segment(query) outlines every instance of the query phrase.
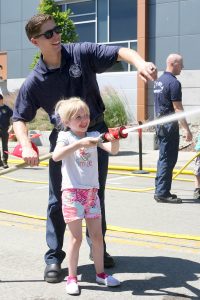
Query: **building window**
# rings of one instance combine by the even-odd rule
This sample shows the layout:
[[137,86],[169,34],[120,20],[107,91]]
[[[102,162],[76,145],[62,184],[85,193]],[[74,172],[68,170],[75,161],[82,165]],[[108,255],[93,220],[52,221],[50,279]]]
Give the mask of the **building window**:
[[130,40],[137,39],[137,1],[135,0],[109,0],[109,33],[109,40],[110,42],[117,41]]
[[[60,5],[61,12],[69,9],[73,12],[70,17],[74,22],[80,43],[85,41],[100,43],[121,45],[122,46],[131,48],[137,50],[137,0],[79,0],[65,0]],[[135,70],[134,67],[122,62],[120,62],[107,71],[115,72],[122,71],[131,71]]]
[[66,11],[64,10],[70,9],[72,13],[70,17],[73,21],[75,25],[76,29],[76,31],[79,37],[78,40],[80,42],[86,41],[91,42],[96,42],[95,36],[96,22],[96,1],[94,0],[90,0],[88,1],[84,1],[72,3],[73,1],[60,5],[61,12],[62,11]]

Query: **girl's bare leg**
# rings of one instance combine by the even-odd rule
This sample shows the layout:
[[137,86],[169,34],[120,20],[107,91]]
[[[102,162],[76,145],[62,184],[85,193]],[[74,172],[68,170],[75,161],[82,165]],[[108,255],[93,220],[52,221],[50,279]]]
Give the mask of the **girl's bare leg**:
[[82,239],[82,220],[76,220],[69,223],[68,222],[69,236],[68,255],[68,272],[69,276],[77,276],[77,269],[79,254],[79,250],[81,245]]
[[104,260],[103,255],[104,257],[104,251],[103,240],[101,222],[101,218],[90,219],[88,218],[87,217],[86,222],[89,233],[89,235],[92,241],[92,253],[94,261],[95,266],[96,274],[100,274],[100,273],[104,272]]

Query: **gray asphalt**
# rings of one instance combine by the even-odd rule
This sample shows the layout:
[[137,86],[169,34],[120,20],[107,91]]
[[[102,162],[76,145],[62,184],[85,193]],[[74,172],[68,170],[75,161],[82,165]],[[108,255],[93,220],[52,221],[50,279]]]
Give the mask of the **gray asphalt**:
[[[126,173],[125,168],[115,174],[108,174],[106,197],[106,210],[108,229],[106,238],[108,251],[115,258],[116,266],[106,271],[110,274],[114,274],[122,283],[119,288],[106,288],[95,283],[95,274],[92,262],[88,258],[89,250],[84,237],[82,247],[81,247],[78,271],[81,290],[80,299],[126,299],[200,299],[200,226],[199,209],[200,201],[194,200],[192,196],[194,188],[193,175],[179,175],[179,180],[174,180],[172,192],[177,194],[183,200],[183,204],[166,204],[156,203],[153,199],[154,189],[154,179],[155,173],[149,173],[146,177],[136,176],[130,172]],[[1,259],[0,274],[0,300],[61,300],[73,298],[65,293],[65,278],[67,274],[67,257],[63,263],[63,281],[58,284],[48,284],[43,279],[44,263],[43,256],[47,249],[45,239],[45,223],[48,189],[48,168],[44,166],[34,168],[26,168],[9,174],[5,177],[0,177],[0,255]],[[134,152],[121,151],[117,157],[110,157],[110,165],[119,166],[138,166],[138,153]],[[156,163],[158,156],[158,151],[143,152],[143,166],[149,168],[156,168]],[[191,159],[195,153],[189,152],[180,152],[176,168],[179,169]],[[66,229],[66,235],[64,247],[67,251],[68,233]],[[43,154],[48,150],[41,147],[39,153]],[[192,170],[192,163],[186,168]],[[34,182],[24,182],[30,180]],[[138,191],[129,191],[133,189]]]

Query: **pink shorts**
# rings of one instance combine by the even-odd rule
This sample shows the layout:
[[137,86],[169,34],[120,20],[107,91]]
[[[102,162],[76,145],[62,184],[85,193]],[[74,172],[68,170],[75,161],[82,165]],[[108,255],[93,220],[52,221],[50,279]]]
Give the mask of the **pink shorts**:
[[98,190],[97,188],[89,189],[83,189],[69,188],[71,189],[67,189],[63,190],[62,195],[62,209],[65,222],[67,223],[71,222],[75,220],[86,218],[100,218],[101,216],[101,212],[100,203],[98,195]]

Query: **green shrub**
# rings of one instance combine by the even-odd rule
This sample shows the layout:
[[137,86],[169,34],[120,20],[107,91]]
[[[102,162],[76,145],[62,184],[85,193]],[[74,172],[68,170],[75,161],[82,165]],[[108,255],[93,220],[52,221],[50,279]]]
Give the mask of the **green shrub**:
[[112,88],[107,88],[103,89],[102,96],[105,105],[105,109],[104,118],[106,123],[109,128],[116,127],[123,125],[128,125],[130,118],[129,114],[128,109],[126,109],[127,104],[124,98],[120,97],[116,91]]
[[27,124],[30,131],[31,130],[35,130],[48,131],[53,129],[53,125],[50,122],[48,114],[41,108],[37,111],[36,117],[33,120]]

